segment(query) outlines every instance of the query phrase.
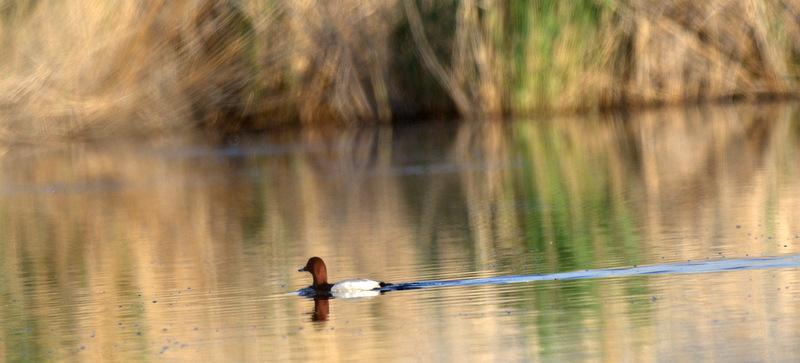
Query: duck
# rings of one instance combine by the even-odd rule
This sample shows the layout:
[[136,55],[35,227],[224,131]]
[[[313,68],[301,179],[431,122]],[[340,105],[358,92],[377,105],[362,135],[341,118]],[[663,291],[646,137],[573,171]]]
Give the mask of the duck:
[[313,278],[313,284],[308,287],[318,293],[340,293],[344,294],[358,292],[377,291],[384,287],[392,285],[384,282],[375,281],[363,278],[348,279],[332,284],[328,283],[327,278],[327,269],[323,260],[318,257],[311,257],[305,266],[299,269],[300,272],[306,271],[311,273]]

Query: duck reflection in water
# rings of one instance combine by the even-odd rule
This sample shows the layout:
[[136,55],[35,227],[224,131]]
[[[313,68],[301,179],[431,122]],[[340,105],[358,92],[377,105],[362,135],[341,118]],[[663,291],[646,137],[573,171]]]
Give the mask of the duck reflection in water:
[[347,300],[355,300],[368,298],[380,295],[384,293],[383,291],[375,291],[368,294],[361,293],[359,294],[327,293],[313,293],[310,295],[301,294],[301,296],[311,297],[314,301],[314,310],[310,313],[312,322],[322,322],[327,321],[330,311],[329,300],[337,298]]
[[311,320],[315,322],[324,322],[328,320],[329,310],[329,298],[326,296],[319,296],[314,298],[314,312],[310,315],[312,315]]

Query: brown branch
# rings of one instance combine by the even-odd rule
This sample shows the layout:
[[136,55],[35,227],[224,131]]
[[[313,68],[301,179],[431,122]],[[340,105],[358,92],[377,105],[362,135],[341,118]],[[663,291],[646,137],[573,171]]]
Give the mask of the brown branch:
[[420,14],[413,0],[404,0],[404,6],[413,38],[425,66],[441,84],[450,95],[462,116],[470,118],[475,114],[473,105],[465,92],[458,84],[452,74],[445,69],[436,58],[435,54],[426,37]]

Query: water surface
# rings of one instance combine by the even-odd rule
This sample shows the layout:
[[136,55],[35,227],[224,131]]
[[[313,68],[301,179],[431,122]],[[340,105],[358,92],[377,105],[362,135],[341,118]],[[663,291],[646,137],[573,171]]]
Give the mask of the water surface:
[[[107,142],[5,147],[0,158],[0,360],[85,360],[273,361],[314,359],[386,361],[677,360],[755,361],[800,359],[800,237],[800,138],[796,105],[760,105],[659,111],[585,119],[527,119],[332,130],[307,130],[213,141],[199,134]],[[325,258],[331,280],[364,277],[415,287],[358,299],[311,299],[291,294],[310,283],[310,274],[297,272],[311,255]]]

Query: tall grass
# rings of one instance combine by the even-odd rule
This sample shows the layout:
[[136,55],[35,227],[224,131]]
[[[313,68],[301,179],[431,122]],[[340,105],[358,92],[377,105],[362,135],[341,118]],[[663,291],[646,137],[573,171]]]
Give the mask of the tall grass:
[[33,136],[101,136],[110,132],[131,132],[188,127],[194,124],[235,124],[242,116],[249,71],[245,62],[246,38],[242,36],[245,32],[232,25],[243,27],[246,23],[235,22],[236,10],[215,2],[126,1],[116,2],[84,1],[79,2],[47,1],[31,2],[19,1],[13,7],[9,1],[3,7],[14,13],[4,18],[2,46],[6,51],[2,59],[6,72],[1,82],[2,130],[6,137]]
[[272,128],[290,125],[387,123],[397,119],[462,116],[469,118],[545,112],[568,112],[728,99],[796,96],[800,40],[800,2],[785,0],[743,0],[696,2],[680,0],[488,1],[463,0],[455,1],[271,1],[205,0],[174,2],[164,0],[120,1],[0,0],[0,137],[6,140],[91,137],[203,127],[225,131]]

